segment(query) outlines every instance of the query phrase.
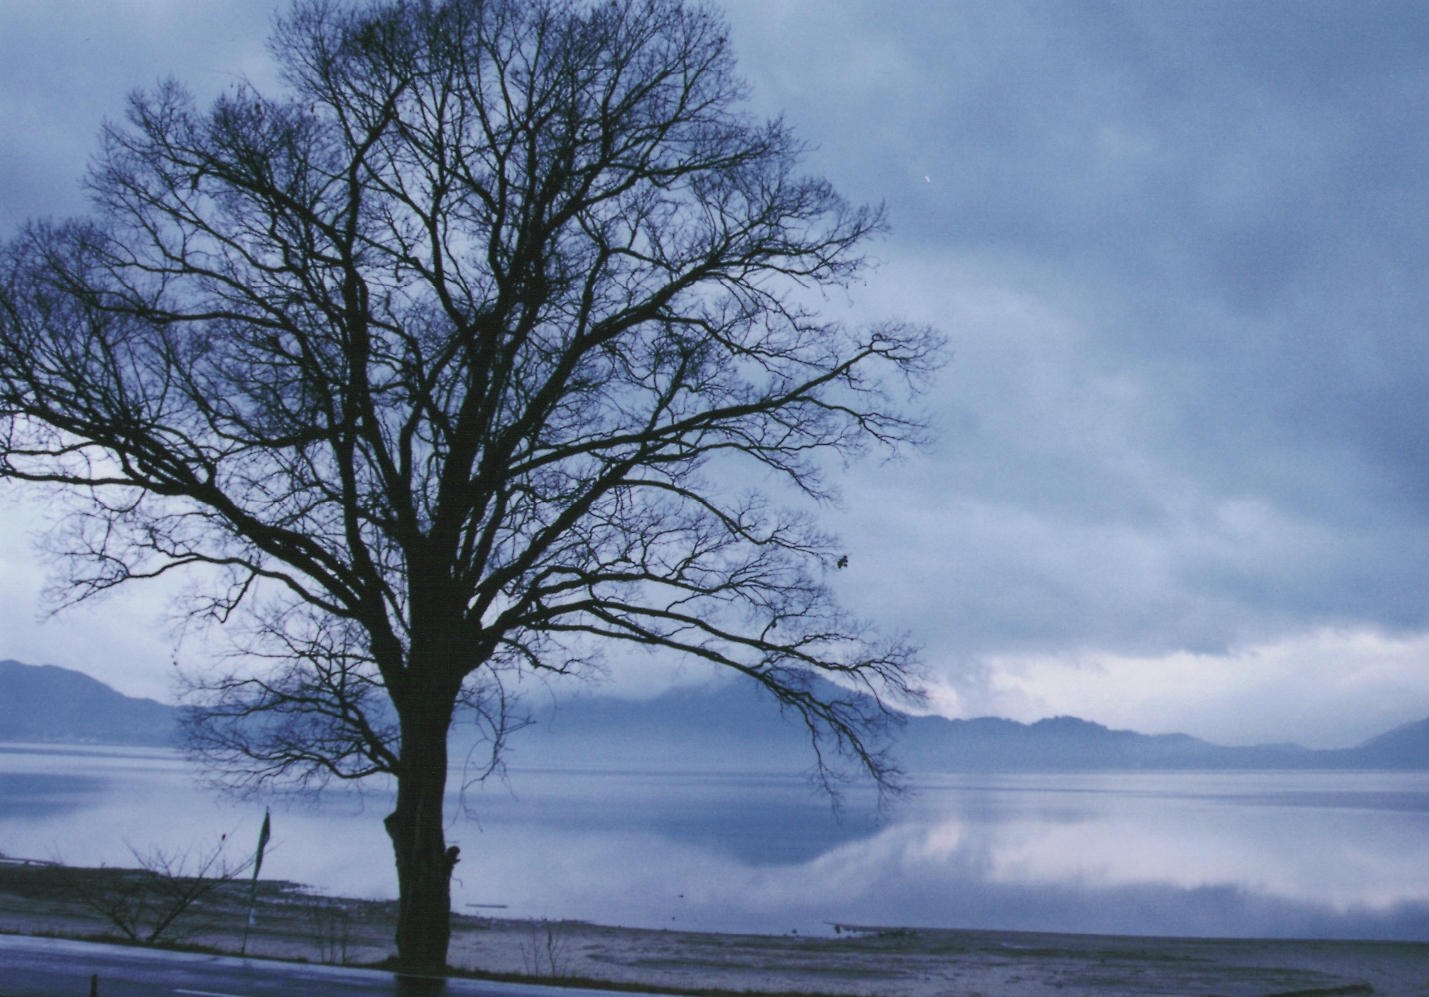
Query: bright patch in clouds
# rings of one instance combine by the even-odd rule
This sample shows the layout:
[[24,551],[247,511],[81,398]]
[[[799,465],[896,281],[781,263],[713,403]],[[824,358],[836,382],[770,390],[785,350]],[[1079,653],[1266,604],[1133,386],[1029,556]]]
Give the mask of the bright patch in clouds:
[[1350,746],[1398,724],[1429,717],[1429,635],[1391,636],[1368,630],[1325,629],[1271,643],[1243,646],[1222,654],[1179,652],[1154,656],[1132,656],[1089,653],[991,656],[983,661],[985,669],[977,686],[941,685],[932,692],[932,703],[939,712],[951,716],[999,715],[1027,722],[1054,715],[1074,715],[1116,728],[1129,728],[1148,733],[1185,732],[1223,745],[1291,741],[1318,748]]

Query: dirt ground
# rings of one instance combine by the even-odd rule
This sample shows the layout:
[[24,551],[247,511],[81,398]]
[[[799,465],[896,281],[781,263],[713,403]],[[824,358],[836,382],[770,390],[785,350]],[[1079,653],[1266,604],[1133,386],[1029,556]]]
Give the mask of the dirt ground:
[[[834,937],[758,936],[616,928],[583,923],[492,920],[455,915],[450,961],[458,969],[547,981],[593,982],[686,992],[869,995],[900,997],[1067,995],[1217,995],[1221,997],[1327,997],[1357,994],[1429,995],[1429,943],[1173,939],[845,926]],[[143,935],[167,910],[163,891],[135,870],[86,870],[44,865],[0,864],[0,931],[86,938],[124,938],[123,924]],[[261,881],[249,954],[317,962],[373,964],[390,955],[396,904],[315,896],[290,883]],[[202,897],[160,939],[236,953],[242,943],[248,885],[232,882]]]

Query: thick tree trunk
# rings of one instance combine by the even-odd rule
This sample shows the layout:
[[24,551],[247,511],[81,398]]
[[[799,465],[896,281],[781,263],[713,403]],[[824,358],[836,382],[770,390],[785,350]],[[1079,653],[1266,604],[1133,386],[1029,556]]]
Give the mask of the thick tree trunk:
[[447,736],[454,704],[422,703],[419,708],[405,710],[401,720],[402,749],[396,808],[384,821],[394,848],[399,884],[399,912],[396,939],[399,962],[404,968],[426,970],[445,968],[450,937],[450,880],[459,849],[446,846],[444,838],[443,806],[447,769]]

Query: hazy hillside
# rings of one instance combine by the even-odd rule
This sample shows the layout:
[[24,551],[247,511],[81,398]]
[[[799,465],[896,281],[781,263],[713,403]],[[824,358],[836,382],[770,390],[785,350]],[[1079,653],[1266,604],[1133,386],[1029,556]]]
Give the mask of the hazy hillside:
[[958,720],[929,717],[909,720],[901,745],[909,769],[931,771],[1016,771],[1154,769],[1429,769],[1429,719],[1407,724],[1350,749],[1314,750],[1291,744],[1270,744],[1240,747],[1219,746],[1184,734],[1149,735],[1116,730],[1072,717],[1059,717],[1028,724],[993,718]]
[[[552,768],[612,768],[687,771],[804,771],[813,761],[808,734],[795,717],[782,717],[773,697],[747,681],[714,688],[675,689],[645,702],[587,695],[559,700],[534,698],[527,704],[533,724],[511,736],[507,760],[512,766]],[[1145,735],[1062,716],[1027,724],[996,718],[950,720],[938,717],[914,717],[903,727],[893,753],[906,770],[935,772],[1113,770],[1347,768],[1429,770],[1429,719],[1401,726],[1351,749],[1324,751],[1286,744],[1226,748],[1183,734]],[[61,668],[0,661],[0,740],[145,745],[171,745],[178,710],[153,701],[128,697],[85,675]],[[462,757],[459,729],[452,757]]]
[[[1226,748],[1183,734],[1148,735],[1110,728],[1073,717],[1057,717],[1028,724],[997,718],[950,720],[939,717],[912,717],[906,722],[893,752],[906,770],[939,772],[1174,769],[1429,768],[1429,720],[1409,724],[1348,750],[1311,750],[1290,743]],[[705,769],[729,768],[803,770],[813,762],[807,735],[796,718],[782,718],[772,698],[747,682],[718,688],[675,690],[643,703],[589,697],[570,699],[534,711],[535,727],[514,734],[510,759],[512,765]]]
[[1404,725],[1371,739],[1351,751],[1358,767],[1373,768],[1429,768],[1429,718]]
[[161,746],[172,744],[177,711],[155,701],[124,696],[103,683],[78,672],[53,666],[31,666],[9,660],[0,661],[0,742],[59,742]]
[[1295,745],[1266,745],[1251,747],[1223,747],[1183,734],[1148,735],[1110,728],[1072,717],[1057,717],[1026,724],[995,718],[960,720],[925,717],[909,721],[903,741],[903,752],[909,768],[932,771],[1019,771],[1144,769],[1236,769],[1341,767],[1343,752],[1314,751]]
[[808,735],[797,720],[782,718],[775,700],[752,683],[735,683],[719,688],[676,689],[644,702],[586,695],[562,700],[534,699],[527,704],[533,724],[510,737],[509,764],[530,767],[674,768],[689,771],[750,770],[803,770],[810,762]]

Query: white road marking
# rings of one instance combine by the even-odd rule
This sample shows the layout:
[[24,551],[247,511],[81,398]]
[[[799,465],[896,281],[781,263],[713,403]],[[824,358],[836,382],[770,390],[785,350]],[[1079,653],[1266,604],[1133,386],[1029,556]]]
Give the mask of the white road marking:
[[193,997],[246,997],[246,995],[239,995],[202,991],[182,989],[177,989],[173,992],[177,994],[193,995]]

